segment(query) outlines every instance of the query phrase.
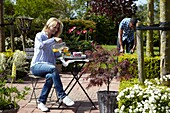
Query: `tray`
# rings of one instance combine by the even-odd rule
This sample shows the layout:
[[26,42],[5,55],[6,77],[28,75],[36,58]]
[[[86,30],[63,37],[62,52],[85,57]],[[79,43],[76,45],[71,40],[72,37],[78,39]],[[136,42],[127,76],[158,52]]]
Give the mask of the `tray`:
[[72,60],[79,59],[86,59],[86,55],[82,55],[81,57],[77,57],[70,55],[72,56],[63,56],[64,59],[68,59]]

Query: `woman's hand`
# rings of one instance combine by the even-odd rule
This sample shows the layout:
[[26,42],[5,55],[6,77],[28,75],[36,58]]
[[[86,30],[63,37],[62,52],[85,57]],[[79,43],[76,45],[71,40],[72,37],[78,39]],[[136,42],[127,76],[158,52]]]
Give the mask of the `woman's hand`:
[[62,39],[58,37],[54,37],[54,38],[57,43],[61,43],[62,41]]

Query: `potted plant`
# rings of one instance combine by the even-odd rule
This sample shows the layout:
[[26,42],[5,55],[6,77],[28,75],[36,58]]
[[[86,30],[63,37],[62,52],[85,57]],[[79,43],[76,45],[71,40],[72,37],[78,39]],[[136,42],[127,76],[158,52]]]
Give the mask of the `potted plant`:
[[97,93],[99,105],[100,113],[113,113],[114,109],[118,108],[117,107],[117,104],[116,97],[118,94],[118,92],[116,91],[110,91],[110,87],[109,86],[111,82],[112,79],[115,78],[119,80],[124,79],[129,79],[133,77],[132,74],[135,65],[130,63],[128,60],[125,60],[121,62],[118,62],[118,55],[120,55],[116,53],[116,50],[107,50],[103,48],[99,45],[97,45],[93,48],[96,50],[92,52],[90,51],[86,51],[86,55],[90,58],[91,61],[84,67],[81,73],[81,74],[85,73],[89,73],[89,75],[87,78],[89,81],[87,88],[89,88],[93,86],[101,86],[104,84],[106,84],[107,88],[107,90],[103,91],[98,91]]
[[0,81],[0,101],[1,99],[0,104],[0,113],[17,113],[17,112],[19,108],[18,101],[24,99],[25,95],[29,94],[26,92],[31,88],[25,87],[24,90],[20,91],[22,90],[16,89],[18,88],[12,85],[13,84],[13,80],[14,80],[13,78],[10,84],[8,83],[7,82],[5,79],[1,78]]
[[[5,54],[4,53],[0,53],[0,65],[1,63],[0,70],[0,113],[17,113],[18,109],[19,109],[19,105],[17,104],[20,100],[24,99],[24,98],[27,93],[27,91],[31,88],[26,87],[22,90],[16,88],[18,87],[13,86],[13,83],[16,77],[16,71],[17,71],[15,61],[14,59],[12,64],[11,71],[11,75],[5,75],[10,73],[6,73],[6,67],[9,67],[3,63],[9,62],[9,58],[7,61]],[[7,82],[8,77],[10,77],[10,83]]]

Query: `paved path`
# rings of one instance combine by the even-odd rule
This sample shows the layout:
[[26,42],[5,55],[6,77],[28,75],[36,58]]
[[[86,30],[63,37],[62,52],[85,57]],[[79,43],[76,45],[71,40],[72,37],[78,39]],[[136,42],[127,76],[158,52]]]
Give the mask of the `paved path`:
[[[86,91],[96,106],[98,108],[96,109],[95,110],[93,106],[87,97],[77,83],[76,85],[70,93],[69,96],[71,99],[75,101],[75,105],[71,107],[67,107],[63,105],[59,108],[58,109],[58,104],[55,102],[57,99],[54,92],[52,97],[52,101],[47,103],[47,105],[50,109],[50,113],[99,113],[97,95],[97,91],[104,90],[106,89],[106,86],[104,85],[101,87],[93,87],[89,89],[86,89]],[[26,100],[23,100],[18,103],[20,105],[20,109],[19,109],[18,113],[42,113],[42,111],[36,108],[36,104],[34,100],[33,100],[29,103],[30,96],[31,92],[31,90],[30,90],[28,95],[26,96]],[[61,74],[61,78],[63,83],[64,88],[67,86],[68,82],[72,79],[72,75],[68,73],[66,74]],[[24,83],[18,83],[14,84],[19,88],[22,89],[26,86],[31,87],[31,82],[28,78],[28,80],[25,80]],[[110,86],[110,90],[115,91],[117,91],[119,87],[119,82],[115,80],[113,80]],[[83,75],[83,76],[80,80],[81,85],[84,87],[86,87],[88,83],[88,81],[84,78],[88,75]],[[39,87],[42,87],[43,85],[43,83],[38,83]],[[42,90],[39,90],[36,92],[38,96]],[[43,79],[40,81],[44,82],[44,79]]]

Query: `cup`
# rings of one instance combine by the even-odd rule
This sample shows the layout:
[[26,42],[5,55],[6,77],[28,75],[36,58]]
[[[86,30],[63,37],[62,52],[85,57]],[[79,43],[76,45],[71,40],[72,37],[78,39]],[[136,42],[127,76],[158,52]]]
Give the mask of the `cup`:
[[59,52],[59,46],[57,46],[56,44],[52,46],[52,51],[55,52]]
[[71,54],[72,53],[68,52],[64,54],[67,56],[71,56]]
[[52,47],[53,52],[58,52],[62,50],[64,46],[65,47],[66,46],[65,42],[61,42],[63,43],[57,43],[54,45]]
[[53,52],[59,52],[59,49],[53,48],[53,50],[52,48]]
[[63,47],[63,51],[64,53],[68,53],[69,52],[69,48],[67,47]]

